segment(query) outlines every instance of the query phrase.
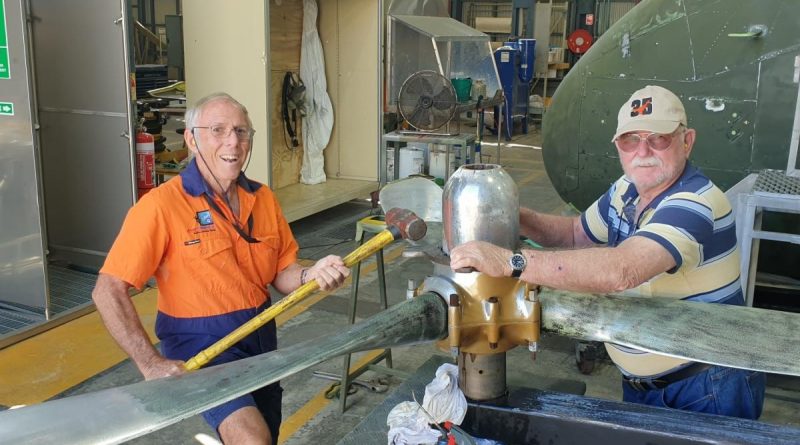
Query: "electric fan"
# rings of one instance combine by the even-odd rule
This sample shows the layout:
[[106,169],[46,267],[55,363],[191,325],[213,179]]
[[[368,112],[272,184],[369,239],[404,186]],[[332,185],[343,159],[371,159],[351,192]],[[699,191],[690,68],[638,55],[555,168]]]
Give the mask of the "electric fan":
[[444,76],[435,71],[419,71],[408,77],[399,90],[397,104],[400,115],[413,127],[423,133],[436,130],[447,124],[455,116],[458,103],[456,93],[451,81]]

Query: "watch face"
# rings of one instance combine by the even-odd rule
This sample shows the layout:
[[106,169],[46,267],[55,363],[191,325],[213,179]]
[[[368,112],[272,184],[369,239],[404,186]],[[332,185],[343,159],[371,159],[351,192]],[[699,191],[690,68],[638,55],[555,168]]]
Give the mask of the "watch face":
[[526,260],[524,256],[520,254],[514,254],[511,258],[511,264],[514,269],[519,270],[520,270],[524,268],[526,264]]

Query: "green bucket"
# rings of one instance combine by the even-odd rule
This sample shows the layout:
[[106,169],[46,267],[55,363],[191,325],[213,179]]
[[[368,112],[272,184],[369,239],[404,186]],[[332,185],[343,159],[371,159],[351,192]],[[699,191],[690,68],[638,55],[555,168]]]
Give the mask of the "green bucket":
[[470,78],[455,78],[450,80],[451,81],[455,90],[458,102],[466,102],[470,100],[471,95],[472,79]]

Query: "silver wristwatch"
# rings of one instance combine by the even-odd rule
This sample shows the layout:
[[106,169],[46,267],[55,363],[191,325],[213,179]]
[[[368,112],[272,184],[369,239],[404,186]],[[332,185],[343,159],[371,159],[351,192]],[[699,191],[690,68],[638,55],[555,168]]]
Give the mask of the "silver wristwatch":
[[525,269],[527,265],[527,260],[525,256],[519,252],[515,252],[510,258],[509,263],[511,265],[512,271],[511,277],[519,278]]

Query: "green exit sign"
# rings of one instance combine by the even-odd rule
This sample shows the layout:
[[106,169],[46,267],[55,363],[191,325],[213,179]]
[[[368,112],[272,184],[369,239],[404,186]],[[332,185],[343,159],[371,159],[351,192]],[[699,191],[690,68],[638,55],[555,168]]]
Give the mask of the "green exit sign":
[[6,26],[5,7],[4,1],[0,0],[0,79],[6,79],[10,78],[10,72],[8,51],[7,34]]
[[0,47],[0,79],[10,79],[10,73],[8,52],[7,48]]
[[7,40],[6,27],[5,8],[4,1],[0,0],[0,47],[8,47]]
[[13,116],[14,114],[14,107],[13,103],[7,102],[0,102],[0,115],[4,115]]

